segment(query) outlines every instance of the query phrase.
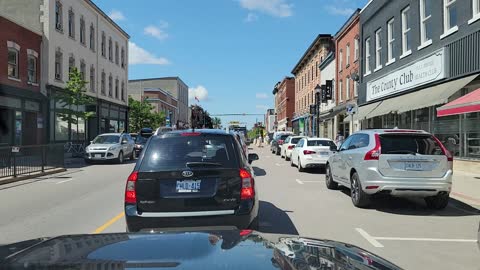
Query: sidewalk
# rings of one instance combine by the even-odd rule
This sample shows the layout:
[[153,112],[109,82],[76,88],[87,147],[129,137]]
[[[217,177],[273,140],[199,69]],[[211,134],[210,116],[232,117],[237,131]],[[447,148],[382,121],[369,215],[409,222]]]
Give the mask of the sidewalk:
[[480,175],[472,173],[454,169],[453,180],[453,184],[452,188],[451,197],[458,200],[470,205],[480,210]]

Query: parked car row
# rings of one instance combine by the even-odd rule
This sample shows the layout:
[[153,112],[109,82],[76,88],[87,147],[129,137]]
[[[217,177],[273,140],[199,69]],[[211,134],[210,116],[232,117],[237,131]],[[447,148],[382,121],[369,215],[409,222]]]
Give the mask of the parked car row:
[[319,138],[310,138],[299,136],[278,137],[273,140],[277,142],[271,146],[272,153],[276,153],[290,162],[291,166],[296,166],[300,172],[308,168],[325,167],[325,182],[328,189],[337,189],[340,184],[350,189],[352,202],[357,207],[367,207],[374,195],[381,194],[402,197],[419,197],[424,199],[428,207],[434,209],[444,209],[448,204],[452,185],[453,165],[453,156],[435,136],[424,131],[416,130],[384,129],[380,130],[366,130],[357,132],[348,137],[338,148],[332,140]]

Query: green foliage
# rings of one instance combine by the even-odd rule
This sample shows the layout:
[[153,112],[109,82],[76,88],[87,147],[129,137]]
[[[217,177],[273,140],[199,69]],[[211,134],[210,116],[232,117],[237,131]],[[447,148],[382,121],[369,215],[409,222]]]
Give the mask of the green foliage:
[[221,119],[217,117],[214,117],[212,120],[213,127],[216,128],[220,128],[221,124]]
[[165,125],[166,116],[165,112],[161,112],[157,113],[153,111],[154,107],[145,99],[141,101],[134,100],[130,95],[129,97],[129,130],[133,132],[138,132],[142,128],[149,127],[154,129]]
[[93,112],[87,112],[83,109],[86,105],[95,104],[95,99],[85,94],[87,90],[86,91],[86,87],[87,81],[83,80],[80,73],[76,68],[72,68],[69,74],[69,79],[67,82],[67,88],[63,91],[57,91],[55,95],[55,99],[60,106],[56,111],[62,120],[76,125],[81,118],[87,120],[96,114]]
[[193,105],[190,107],[191,111],[191,121],[190,126],[196,129],[207,128],[213,129],[213,123],[209,113],[200,106],[198,105]]

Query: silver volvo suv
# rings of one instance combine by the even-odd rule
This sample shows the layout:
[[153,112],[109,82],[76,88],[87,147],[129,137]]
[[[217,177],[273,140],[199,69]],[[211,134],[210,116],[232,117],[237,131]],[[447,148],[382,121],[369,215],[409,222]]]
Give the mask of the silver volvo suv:
[[367,207],[373,194],[385,194],[396,196],[424,197],[428,207],[435,209],[442,209],[447,206],[452,185],[453,163],[453,157],[436,137],[424,131],[416,130],[384,129],[380,130],[366,130],[357,132],[347,138],[339,148],[337,153],[331,156],[328,160],[326,168],[326,184],[328,189],[336,189],[339,184],[351,188],[351,198],[354,205],[358,207]]

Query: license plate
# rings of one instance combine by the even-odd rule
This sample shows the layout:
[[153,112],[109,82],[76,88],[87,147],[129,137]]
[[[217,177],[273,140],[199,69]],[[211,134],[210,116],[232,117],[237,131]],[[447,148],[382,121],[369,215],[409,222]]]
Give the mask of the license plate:
[[329,154],[329,152],[320,152],[319,155],[322,156],[328,156]]
[[201,187],[201,180],[184,180],[182,181],[177,181],[176,184],[176,192],[179,193],[192,193],[199,192]]
[[421,162],[405,162],[405,170],[410,170],[419,171],[423,170],[423,166]]
[[95,154],[95,157],[100,158],[101,156],[101,154]]

